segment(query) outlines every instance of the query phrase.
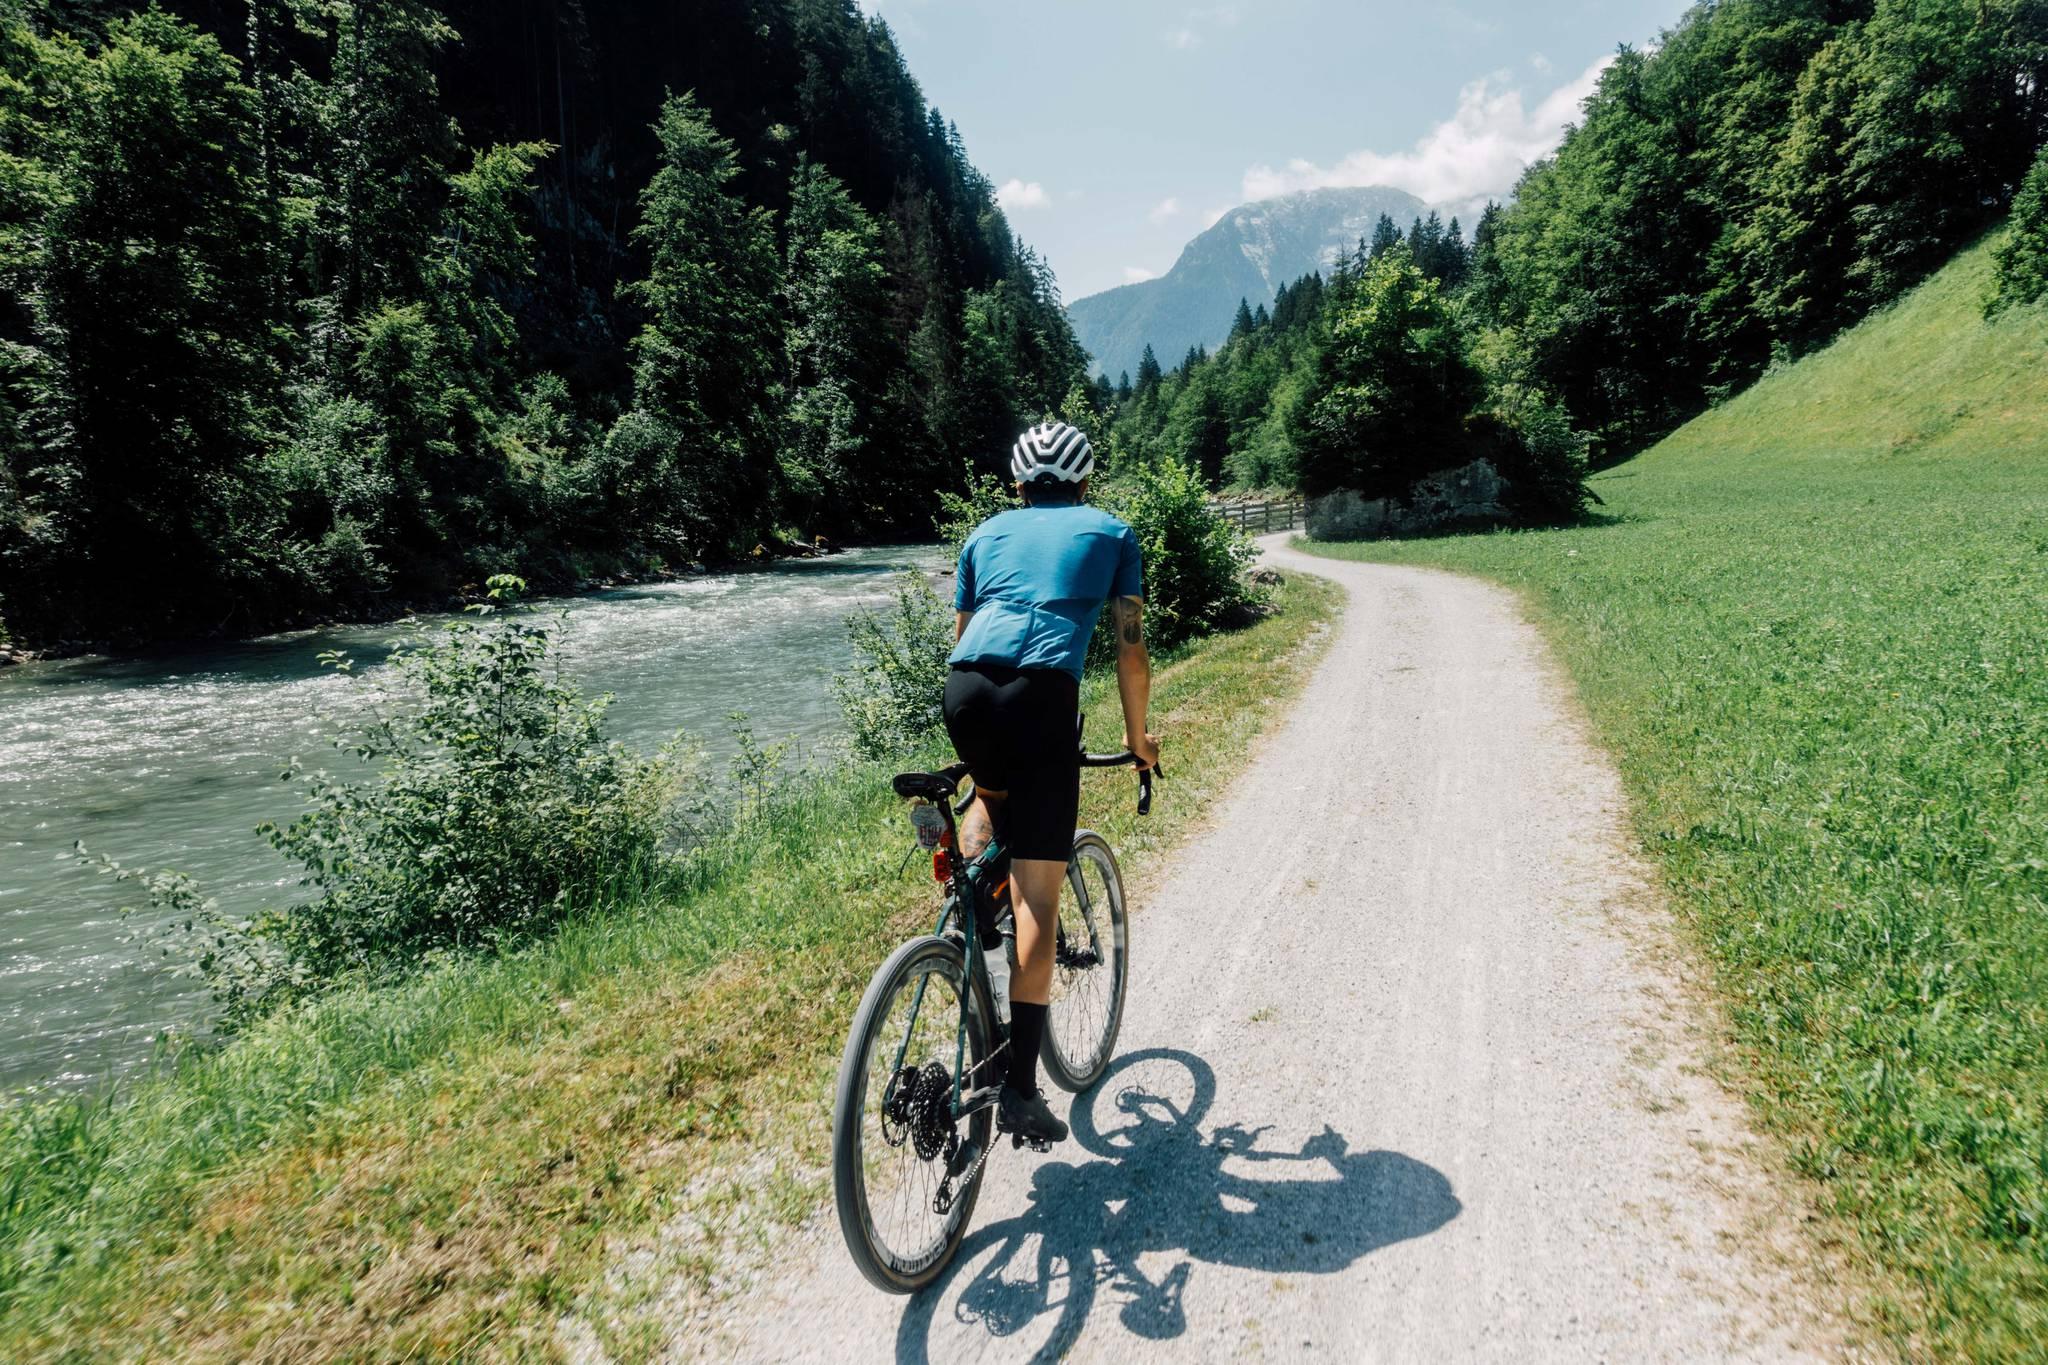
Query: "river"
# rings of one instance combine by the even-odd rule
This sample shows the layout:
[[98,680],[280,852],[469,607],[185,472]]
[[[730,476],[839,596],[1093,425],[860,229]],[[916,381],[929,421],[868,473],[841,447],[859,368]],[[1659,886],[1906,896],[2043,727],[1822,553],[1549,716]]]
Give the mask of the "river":
[[[371,670],[401,631],[389,624],[295,633],[141,656],[47,661],[0,670],[0,1094],[22,1086],[77,1089],[145,1062],[163,1028],[203,1022],[207,1002],[194,983],[168,974],[125,942],[117,906],[135,890],[81,867],[71,851],[76,840],[131,867],[184,871],[231,912],[245,914],[299,895],[294,871],[254,830],[263,820],[287,820],[302,807],[278,774],[293,754],[315,767],[338,762],[322,736],[348,724],[360,690],[317,664],[322,650],[340,649]],[[727,715],[744,709],[763,741],[792,737],[801,746],[832,741],[841,728],[828,678],[851,659],[842,623],[848,613],[886,600],[901,569],[944,567],[934,547],[880,547],[748,572],[622,589],[542,604],[567,610],[566,669],[587,693],[614,693],[609,732],[638,749],[651,749],[680,728],[727,753]]]

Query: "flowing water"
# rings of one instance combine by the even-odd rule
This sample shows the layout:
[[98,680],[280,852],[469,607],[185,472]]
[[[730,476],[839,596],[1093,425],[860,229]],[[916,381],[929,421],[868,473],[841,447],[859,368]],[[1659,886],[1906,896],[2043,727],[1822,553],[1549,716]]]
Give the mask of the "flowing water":
[[[262,821],[290,819],[301,807],[278,773],[293,754],[314,766],[337,763],[323,736],[346,727],[360,691],[316,661],[322,650],[341,649],[368,672],[400,631],[387,625],[304,632],[144,657],[53,661],[0,670],[0,1093],[26,1084],[75,1087],[129,1070],[147,1058],[161,1029],[203,1019],[205,996],[124,941],[117,904],[136,902],[134,890],[79,866],[74,840],[129,867],[184,871],[229,911],[242,915],[298,895],[293,869],[254,830]],[[729,749],[727,716],[744,709],[761,740],[829,741],[841,728],[828,677],[849,661],[843,617],[886,599],[901,569],[943,567],[931,547],[883,547],[750,572],[611,591],[549,604],[567,609],[566,669],[587,693],[612,692],[611,734],[646,751],[683,728],[716,753]]]

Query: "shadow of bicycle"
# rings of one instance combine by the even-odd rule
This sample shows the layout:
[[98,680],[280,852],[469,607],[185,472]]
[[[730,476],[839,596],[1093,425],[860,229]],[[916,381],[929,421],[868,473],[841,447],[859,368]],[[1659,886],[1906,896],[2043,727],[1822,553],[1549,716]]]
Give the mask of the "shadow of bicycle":
[[897,1361],[926,1362],[934,1356],[934,1329],[1014,1339],[1017,1356],[1046,1361],[1061,1359],[1106,1298],[1131,1334],[1163,1341],[1186,1330],[1183,1298],[1200,1262],[1286,1274],[1332,1274],[1379,1248],[1433,1232],[1462,1211],[1446,1177],[1424,1162],[1390,1151],[1356,1152],[1328,1126],[1293,1149],[1261,1146],[1268,1128],[1201,1127],[1215,1096],[1215,1074],[1198,1056],[1160,1047],[1121,1057],[1093,1091],[1077,1100],[1070,1116],[1074,1142],[1098,1158],[1075,1166],[1049,1159],[1035,1171],[1029,1211],[970,1234],[945,1276],[910,1302],[898,1330]]

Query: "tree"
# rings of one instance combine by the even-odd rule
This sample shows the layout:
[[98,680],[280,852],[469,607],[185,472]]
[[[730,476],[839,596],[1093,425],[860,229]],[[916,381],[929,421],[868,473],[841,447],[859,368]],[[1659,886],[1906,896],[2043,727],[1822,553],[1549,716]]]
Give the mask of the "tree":
[[250,501],[264,433],[276,419],[281,378],[272,360],[261,246],[275,233],[252,155],[238,134],[252,116],[252,93],[217,42],[156,9],[110,24],[102,51],[78,69],[70,120],[58,143],[40,284],[43,337],[53,363],[48,462],[66,465],[75,484],[83,543],[72,545],[72,574],[63,591],[80,617],[108,598],[127,603],[140,619],[215,624],[235,600],[228,588],[263,596],[276,569],[244,551],[240,523],[263,515]]
[[879,360],[885,353],[885,279],[879,225],[853,201],[841,182],[806,158],[800,161],[792,186],[783,284],[788,312],[786,355],[789,395],[785,446],[781,466],[788,511],[800,527],[841,535],[864,524],[869,503],[881,496],[895,449],[874,460],[867,453],[880,396]]
[[659,168],[641,196],[643,218],[632,234],[651,259],[648,276],[629,288],[649,317],[634,344],[634,409],[628,446],[635,459],[660,461],[663,475],[650,484],[670,490],[673,505],[646,509],[683,533],[680,548],[696,554],[731,554],[766,533],[771,520],[778,436],[771,387],[782,343],[773,306],[777,274],[772,230],[766,210],[749,207],[731,188],[741,173],[733,144],[718,134],[692,94],[668,99],[654,128],[662,149]]
[[1116,395],[1119,403],[1127,402],[1132,397],[1133,387],[1131,377],[1128,371],[1122,371],[1116,385]]
[[1256,323],[1247,299],[1241,296],[1239,307],[1235,315],[1229,337],[1233,341],[1248,335],[1254,330]]
[[1163,377],[1163,371],[1151,345],[1147,343],[1141,355],[1136,380],[1135,392],[1141,399],[1156,390]]
[[1338,488],[1352,488],[1367,497],[1401,496],[1424,472],[1465,463],[1472,457],[1462,423],[1483,396],[1483,382],[1465,354],[1464,345],[1440,286],[1420,269],[1405,246],[1387,252],[1361,276],[1354,295],[1338,304],[1328,322],[1331,340],[1321,352],[1312,385],[1300,407],[1296,433],[1302,490],[1314,496]]
[[1375,261],[1402,242],[1401,232],[1389,214],[1381,213],[1378,218],[1370,242],[1368,258]]
[[2016,197],[2007,234],[1996,249],[1996,291],[1989,305],[1989,312],[2007,306],[2033,303],[2048,298],[2048,145],[2044,147]]
[[1453,215],[1440,245],[1441,279],[1448,289],[1456,290],[1461,287],[1468,276],[1470,267],[1470,256],[1458,218]]

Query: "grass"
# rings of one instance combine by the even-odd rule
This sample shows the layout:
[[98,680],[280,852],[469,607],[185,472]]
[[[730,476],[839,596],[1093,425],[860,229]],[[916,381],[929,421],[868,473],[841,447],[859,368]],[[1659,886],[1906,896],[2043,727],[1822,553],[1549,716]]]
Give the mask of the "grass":
[[[557,1320],[576,1314],[614,1354],[638,1359],[660,1342],[653,1304],[617,1289],[617,1267],[735,1194],[722,1172],[754,1166],[751,1220],[796,1221],[824,1199],[830,1080],[846,1026],[868,975],[895,938],[925,926],[936,905],[929,878],[901,868],[910,832],[879,768],[853,766],[791,785],[697,872],[682,896],[580,921],[526,952],[426,972],[400,991],[341,994],[183,1062],[121,1099],[0,1110],[0,1360],[550,1358],[560,1354]],[[1139,881],[1221,788],[1268,717],[1305,674],[1336,594],[1316,579],[1297,579],[1282,589],[1280,614],[1160,661],[1153,708],[1174,772],[1148,822],[1133,815],[1128,773],[1091,777],[1083,801]],[[1087,687],[1095,748],[1110,744],[1115,701],[1098,678]],[[701,1283],[725,1252],[715,1236],[669,1260]]]
[[1689,425],[1643,456],[1596,478],[1605,523],[1564,530],[1313,548],[1327,554],[1470,571],[1518,588],[1551,633],[1631,792],[1636,825],[1716,968],[1744,1055],[1753,1104],[1884,1271],[1879,1317],[1906,1353],[1941,1358],[2044,1359],[2048,1344],[2048,309],[1981,319],[1989,252],[1977,247],[1895,307]]

